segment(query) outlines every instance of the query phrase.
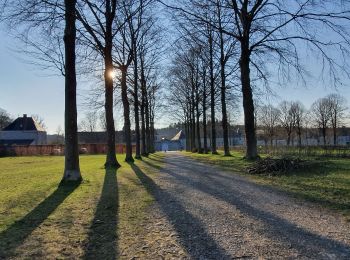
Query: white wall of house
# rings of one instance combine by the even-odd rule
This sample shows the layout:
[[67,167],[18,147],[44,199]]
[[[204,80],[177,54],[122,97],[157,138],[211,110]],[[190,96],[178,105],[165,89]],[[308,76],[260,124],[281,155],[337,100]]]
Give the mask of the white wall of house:
[[3,140],[21,140],[26,139],[26,140],[31,139],[35,140],[30,144],[33,145],[43,145],[47,144],[47,134],[46,132],[36,131],[0,131],[0,139]]

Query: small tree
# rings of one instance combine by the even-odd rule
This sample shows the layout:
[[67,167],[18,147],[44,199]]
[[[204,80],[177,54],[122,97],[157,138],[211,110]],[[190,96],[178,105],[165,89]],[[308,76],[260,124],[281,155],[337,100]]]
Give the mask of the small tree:
[[86,112],[85,115],[84,119],[82,119],[79,125],[80,130],[83,131],[92,132],[96,131],[98,122],[98,116],[96,111],[89,111],[91,112]]
[[344,120],[345,114],[346,109],[347,111],[346,103],[346,99],[338,94],[331,94],[327,96],[327,97],[329,104],[330,121],[333,132],[333,144],[337,146],[337,129],[342,121]]
[[292,116],[294,119],[294,127],[296,130],[296,131],[298,138],[298,146],[300,147],[302,144],[301,138],[302,132],[302,128],[304,124],[305,118],[305,109],[301,103],[299,102],[292,102],[291,106],[291,110]]
[[323,144],[326,145],[326,139],[327,129],[329,125],[331,119],[330,106],[330,102],[328,98],[320,98],[312,104],[311,108],[311,112],[313,116],[313,118],[317,126],[321,132],[323,139]]
[[12,120],[10,116],[5,110],[0,108],[0,131],[7,126],[12,122]]
[[280,110],[276,108],[271,105],[264,105],[266,106],[262,106],[259,110],[259,123],[264,129],[264,130],[270,141],[270,144],[272,147],[273,143],[273,137],[275,136],[276,132],[276,127],[278,123],[280,116]]
[[279,105],[280,114],[279,121],[281,125],[284,129],[286,133],[287,137],[287,144],[289,147],[290,143],[293,129],[295,126],[295,116],[292,111],[293,102],[284,101]]

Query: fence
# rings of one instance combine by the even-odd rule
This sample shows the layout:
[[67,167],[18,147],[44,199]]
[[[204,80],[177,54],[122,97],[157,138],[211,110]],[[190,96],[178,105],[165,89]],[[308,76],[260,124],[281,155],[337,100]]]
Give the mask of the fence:
[[[27,146],[0,146],[0,157],[9,156],[29,156],[50,155],[64,155],[64,145],[29,145]],[[79,144],[79,152],[82,154],[105,154],[107,151],[107,144]],[[125,144],[116,144],[116,153],[121,154],[125,153],[126,148]],[[135,151],[135,147],[133,144],[133,151]]]
[[273,147],[265,146],[263,147],[259,147],[259,152],[262,154],[267,154],[273,156],[285,156],[308,157],[323,157],[344,158],[350,158],[350,146],[307,146],[297,147],[279,146]]

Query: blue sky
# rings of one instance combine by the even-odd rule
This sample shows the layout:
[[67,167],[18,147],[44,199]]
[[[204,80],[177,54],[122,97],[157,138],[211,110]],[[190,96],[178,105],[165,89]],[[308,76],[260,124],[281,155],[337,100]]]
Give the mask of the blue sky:
[[[27,64],[20,59],[20,53],[16,53],[12,50],[18,43],[1,30],[0,35],[1,42],[0,43],[0,87],[1,91],[0,98],[0,108],[4,109],[14,117],[20,116],[25,113],[29,115],[36,114],[44,118],[49,133],[55,133],[58,126],[64,127],[64,80],[62,76],[47,76],[52,73],[39,71],[34,65]],[[308,108],[316,99],[337,91],[331,87],[325,87],[323,81],[309,80],[307,88],[290,84],[286,87],[275,87],[274,90],[278,97],[271,99],[271,103],[278,103],[283,100],[299,100]],[[350,102],[350,94],[349,81],[346,81],[347,86],[337,90]],[[171,121],[165,115],[161,121],[157,122],[158,127],[164,127]],[[79,114],[82,118],[84,112],[82,106],[79,106]],[[309,67],[318,66],[314,61],[310,61]],[[242,116],[233,121],[240,123],[242,122]],[[117,122],[121,122],[120,118],[116,118]]]

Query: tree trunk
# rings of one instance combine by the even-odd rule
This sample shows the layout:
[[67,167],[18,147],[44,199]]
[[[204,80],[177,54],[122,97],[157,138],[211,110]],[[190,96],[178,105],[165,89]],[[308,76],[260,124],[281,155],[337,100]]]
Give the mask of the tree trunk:
[[147,155],[146,148],[146,135],[145,118],[145,104],[143,90],[142,93],[141,110],[141,144],[142,142],[141,149],[141,153],[143,156]]
[[196,135],[197,139],[197,143],[198,153],[203,153],[201,145],[201,141],[200,128],[200,115],[198,103],[197,102],[196,109],[196,130],[197,134]]
[[337,145],[337,123],[338,125],[337,120],[337,114],[335,111],[335,113],[332,125],[333,125],[333,140],[334,146]]
[[141,159],[140,142],[140,138],[139,111],[138,89],[138,63],[137,48],[136,43],[133,44],[134,54],[134,104],[135,124],[135,129],[136,145],[135,158],[137,159]]
[[301,135],[301,128],[299,125],[297,129],[299,130],[297,130],[298,138],[298,144],[300,148],[302,146]]
[[191,151],[190,146],[190,135],[189,126],[190,122],[189,124],[189,119],[188,115],[186,115],[185,122],[185,130],[186,146],[186,151],[189,152]]
[[199,105],[200,101],[199,92],[199,85],[197,79],[196,82],[195,92],[196,96],[195,106],[196,112],[196,129],[197,145],[198,153],[203,153],[201,145],[200,125],[200,116]]
[[225,63],[224,59],[225,59],[223,51],[224,46],[223,45],[223,39],[221,39],[220,49],[221,49],[221,99],[222,119],[223,136],[224,142],[224,155],[226,156],[230,156],[229,146],[228,133],[228,121],[227,117],[226,98],[226,82],[225,67]]
[[246,159],[255,159],[258,157],[257,148],[257,143],[255,127],[253,94],[251,89],[250,74],[250,59],[249,40],[247,43],[243,41],[241,43],[241,55],[239,63],[240,63],[242,88],[243,100],[244,120],[245,124],[246,146]]
[[145,109],[146,127],[146,144],[147,156],[150,152],[150,109],[148,100],[148,96],[146,92],[145,98],[146,96],[145,103]]
[[143,62],[142,58],[141,61],[141,99],[142,97],[141,106],[141,134],[142,148],[141,146],[142,151],[141,152],[142,156],[146,156],[148,155],[148,151],[146,141],[146,99],[147,93],[145,76]]
[[195,109],[194,92],[193,86],[192,88],[192,96],[191,101],[192,105],[191,116],[192,122],[191,122],[192,140],[191,139],[192,145],[192,152],[197,149],[196,142],[196,126]]
[[155,145],[154,147],[155,139],[155,131],[154,120],[154,116],[152,112],[152,114],[150,124],[150,144],[151,142],[150,151],[151,153],[155,153]]
[[106,119],[107,141],[107,153],[105,165],[106,168],[112,167],[113,168],[117,168],[121,166],[117,161],[116,157],[115,140],[115,129],[113,113],[113,89],[114,87],[113,82],[113,78],[110,73],[114,70],[112,56],[113,37],[112,32],[112,27],[114,18],[111,12],[110,3],[106,3],[106,11],[105,15],[106,19],[106,27],[104,36],[105,40],[104,56],[105,68],[104,76],[105,82],[105,109]]
[[127,67],[125,66],[120,67],[122,75],[121,82],[121,92],[122,100],[124,111],[124,132],[126,147],[126,156],[125,161],[128,162],[133,162],[134,160],[132,156],[132,152],[131,133],[130,112],[130,107],[127,92]]
[[325,147],[326,144],[326,127],[323,127],[322,129],[323,141]]
[[214,63],[213,61],[214,57],[213,50],[213,46],[212,31],[210,31],[209,38],[209,42],[210,62],[210,84],[211,104],[211,150],[212,154],[217,154],[216,139],[216,129],[215,110],[215,88],[214,67]]
[[65,20],[66,22],[64,34],[65,54],[65,167],[62,182],[71,181],[81,181],[82,177],[80,172],[77,127],[77,113],[76,90],[77,83],[76,82],[76,73],[75,62],[76,56],[75,54],[76,28],[75,24],[76,20],[75,10],[76,0],[65,0]]
[[222,29],[221,7],[219,1],[217,1],[218,19],[219,25],[220,47],[220,64],[221,86],[221,99],[222,121],[223,134],[224,146],[224,155],[226,156],[230,156],[229,146],[228,125],[227,111],[226,104],[226,76],[225,72],[226,60],[224,46],[224,41]]
[[205,74],[204,72],[203,81],[203,98],[202,102],[203,116],[203,129],[204,147],[204,151],[203,151],[206,155],[208,152],[207,135],[207,130],[206,107],[206,79]]

